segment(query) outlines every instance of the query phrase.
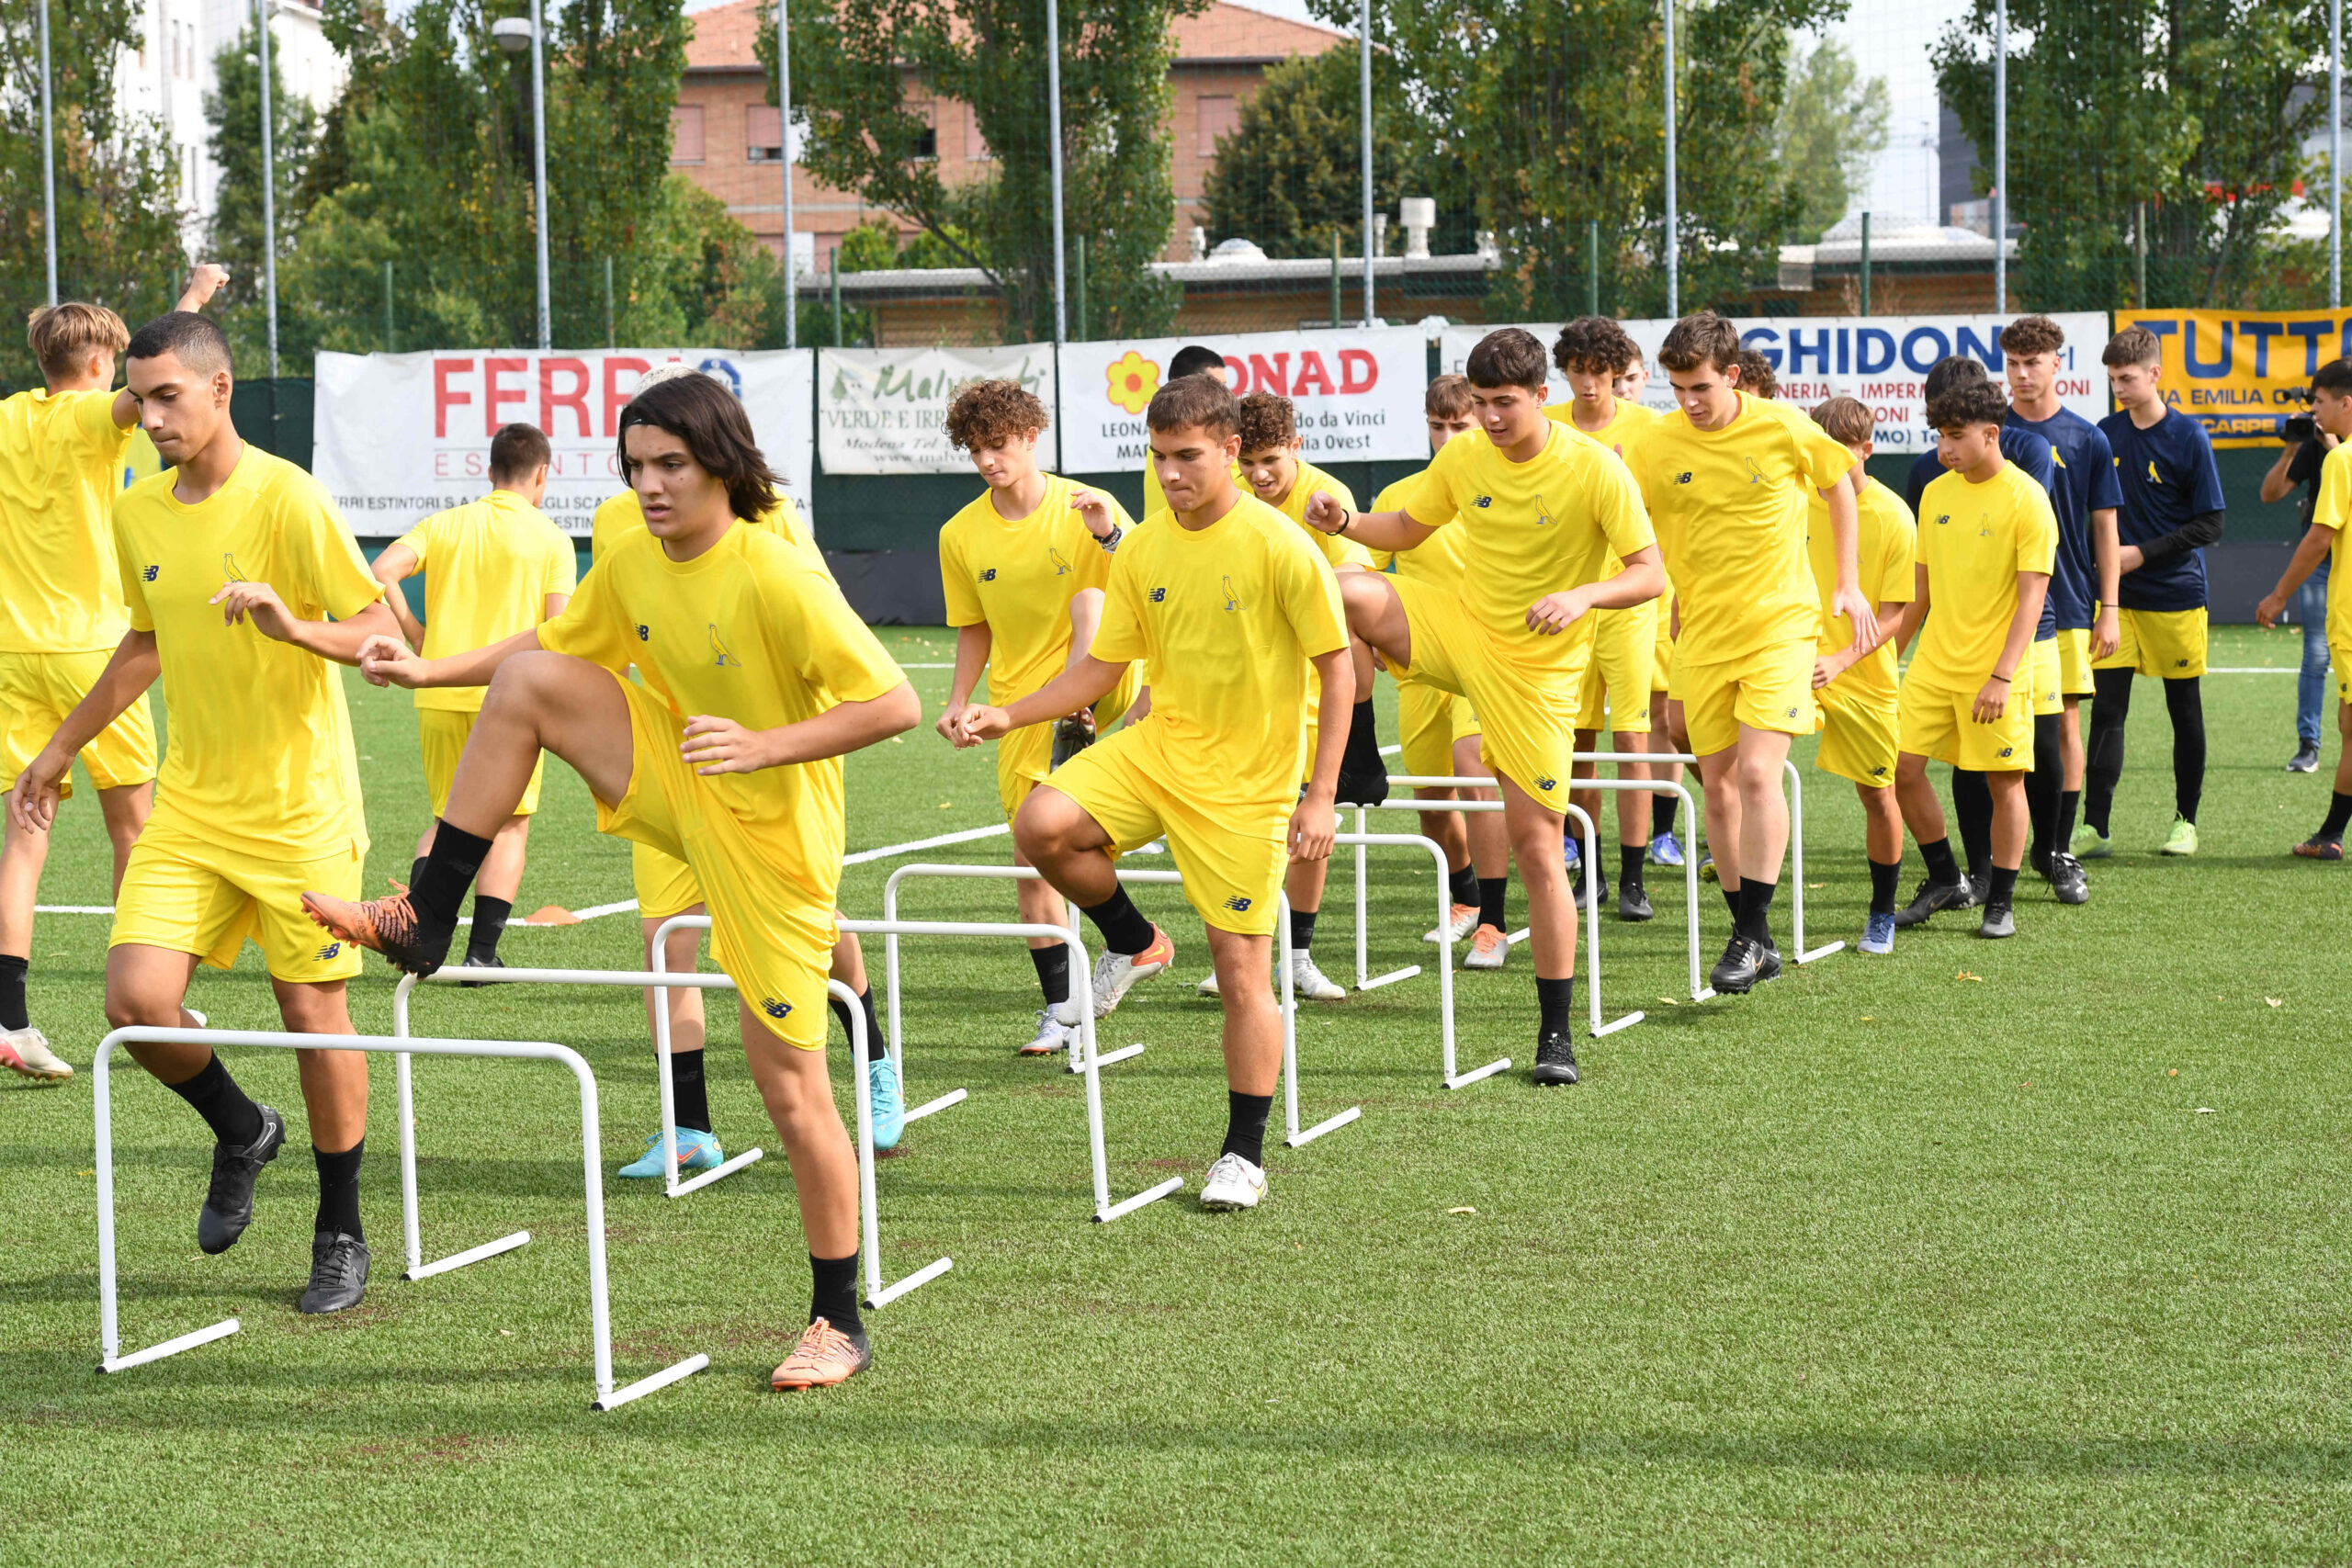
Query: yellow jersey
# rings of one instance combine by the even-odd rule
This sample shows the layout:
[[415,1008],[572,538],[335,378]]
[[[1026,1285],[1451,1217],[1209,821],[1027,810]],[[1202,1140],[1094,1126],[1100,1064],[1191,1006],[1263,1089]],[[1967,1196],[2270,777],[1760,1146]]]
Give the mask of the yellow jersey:
[[1295,798],[1301,773],[1310,659],[1343,649],[1349,639],[1338,586],[1330,569],[1293,521],[1246,493],[1224,516],[1200,531],[1185,529],[1171,515],[1152,520],[1128,537],[1114,558],[1093,656],[1111,664],[1148,659],[1152,673],[1152,709],[1144,721],[1170,773],[1159,782],[1182,798],[1243,807]]
[[[1905,681],[1931,689],[1974,694],[1996,672],[2018,604],[2018,575],[2052,571],[2057,525],[2048,492],[2016,463],[2005,461],[1998,474],[1978,485],[1951,471],[1931,481],[1921,497],[1917,563],[1926,570],[1930,606]],[[2030,670],[2010,671],[2020,691],[2030,689]]]
[[130,627],[155,635],[170,732],[152,820],[249,854],[306,861],[368,846],[367,829],[341,668],[316,655],[265,636],[249,623],[229,626],[211,599],[228,581],[266,581],[295,617],[349,619],[382,597],[356,542],[322,487],[301,468],[247,444],[225,484],[201,502],[185,503],[173,495],[176,469],[141,481],[114,503],[112,536]]
[[2329,592],[2325,632],[2332,649],[2352,649],[2352,568],[2346,568],[2346,537],[2352,535],[2352,443],[2340,443],[2324,458],[2320,484],[2311,520],[2312,525],[2329,527],[2335,536],[2330,557],[2330,583],[2345,582],[2346,590]]
[[1629,449],[1628,460],[1645,501],[1681,604],[1677,660],[1687,665],[1716,665],[1778,644],[1812,641],[1817,635],[1822,604],[1806,558],[1807,497],[1834,484],[1854,466],[1853,455],[1799,411],[1742,393],[1738,414],[1720,431],[1700,431],[1680,410],[1660,415]]
[[[1079,485],[1049,473],[1037,509],[1020,518],[1007,520],[997,509],[993,491],[983,493],[955,514],[939,533],[939,558],[948,626],[956,627],[983,624],[989,627],[989,685],[991,702],[1000,707],[1033,694],[1063,671],[1070,653],[1069,602],[1080,590],[1106,588],[1114,557],[1102,549],[1070,501]],[[1122,508],[1105,493],[1116,527],[1133,525]]]
[[[1398,577],[1431,582],[1459,595],[1466,576],[1467,563],[1464,552],[1467,531],[1456,526],[1441,527],[1417,547],[1401,551],[1376,550],[1369,552],[1375,570],[1393,570]],[[1374,500],[1372,512],[1406,511],[1429,470],[1425,469],[1385,486]]]
[[[1356,510],[1351,491],[1341,481],[1302,459],[1297,462],[1297,472],[1287,496],[1274,509],[1298,525],[1333,568],[1350,564],[1373,570],[1374,562],[1372,553],[1360,544],[1310,526],[1306,521],[1306,509],[1313,495],[1320,491],[1333,494],[1344,508]],[[1256,493],[1245,483],[1241,487],[1245,494]]]
[[127,626],[108,510],[121,489],[132,433],[113,424],[111,389],[49,393],[36,389],[0,400],[0,652],[68,653],[111,649],[120,642]]
[[[906,677],[846,604],[837,584],[798,550],[767,529],[738,526],[692,561],[673,561],[649,531],[626,533],[611,546],[561,615],[539,629],[541,646],[624,673],[634,662],[648,687],[684,723],[697,716],[723,716],[756,731],[804,721],[845,702],[873,700],[903,684]],[[845,831],[842,761],[838,758],[707,777],[713,799],[737,819],[758,846],[763,867],[811,901],[831,908],[839,880]]]
[[1548,417],[1609,447],[1623,460],[1628,459],[1630,447],[1662,418],[1658,411],[1625,399],[1615,399],[1615,411],[1610,423],[1598,431],[1586,431],[1575,423],[1573,401],[1546,405],[1544,412]]
[[[1916,597],[1917,526],[1904,502],[1886,486],[1863,477],[1858,502],[1857,561],[1860,590],[1875,606],[1911,603]],[[1808,559],[1820,603],[1819,649],[1824,654],[1841,652],[1852,645],[1855,630],[1849,618],[1832,615],[1827,608],[1836,585],[1836,562],[1826,502],[1815,493],[1809,502],[1806,545]],[[1838,678],[1838,689],[1893,702],[1896,694],[1896,649],[1891,639]]]
[[[631,529],[644,529],[642,510],[633,490],[626,490],[598,504],[592,517],[591,568],[603,558],[608,547]],[[772,532],[806,556],[829,578],[832,575],[820,549],[790,496],[780,490],[775,492],[775,504],[755,520],[752,525]]]
[[[482,499],[431,515],[395,543],[412,549],[425,575],[426,624],[421,655],[430,660],[487,647],[542,623],[548,595],[570,595],[577,584],[576,551],[571,540],[538,509],[511,491],[494,490]],[[479,712],[484,688],[424,688],[413,693],[416,708]]]
[[1641,498],[1625,467],[1606,448],[1566,425],[1553,423],[1542,451],[1524,464],[1509,459],[1482,429],[1453,437],[1436,453],[1406,512],[1421,525],[1464,532],[1463,553],[1468,567],[1462,592],[1464,601],[1500,650],[1528,671],[1552,671],[1577,665],[1594,637],[1594,621],[1587,615],[1560,635],[1540,636],[1525,624],[1528,609],[1548,594],[1615,575],[1623,557],[1657,543]]

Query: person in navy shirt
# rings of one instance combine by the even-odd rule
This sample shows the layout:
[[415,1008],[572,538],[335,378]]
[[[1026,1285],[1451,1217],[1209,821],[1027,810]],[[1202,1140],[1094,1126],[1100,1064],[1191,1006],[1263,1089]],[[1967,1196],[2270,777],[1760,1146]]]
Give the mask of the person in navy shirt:
[[2115,334],[2102,355],[2120,411],[2098,423],[2109,444],[2123,502],[2119,520],[2119,599],[2116,651],[2096,661],[2083,822],[2072,848],[2086,859],[2111,853],[2110,816],[2113,794],[2123,765],[2125,727],[2134,673],[2162,679],[2174,733],[2175,822],[2159,853],[2188,856],[2198,852],[2196,822],[2207,753],[2199,682],[2207,659],[2207,580],[2202,547],[2220,539],[2226,507],[2210,440],[2200,423],[2168,407],[2161,390],[2161,340],[2143,327],[2132,326]]

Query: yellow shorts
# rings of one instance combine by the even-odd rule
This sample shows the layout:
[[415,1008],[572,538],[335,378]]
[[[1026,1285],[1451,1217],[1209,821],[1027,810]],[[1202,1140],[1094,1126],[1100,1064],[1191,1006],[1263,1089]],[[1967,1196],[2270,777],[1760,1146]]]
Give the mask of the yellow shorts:
[[1287,826],[1295,803],[1292,796],[1250,803],[1207,801],[1186,795],[1166,782],[1176,774],[1160,755],[1161,726],[1147,724],[1119,730],[1068,761],[1046,783],[1069,796],[1109,835],[1121,856],[1164,836],[1189,904],[1210,927],[1243,934],[1272,935],[1279,921],[1278,898],[1287,861]]
[[1903,753],[1921,755],[1969,770],[1988,773],[2025,773],[2033,769],[2033,716],[2030,694],[2014,690],[2001,716],[1992,724],[1976,723],[1972,713],[1975,693],[1951,691],[1905,681],[1898,693],[1900,749]]
[[2352,645],[2330,643],[2331,667],[2338,682],[2340,702],[2352,705]]
[[676,739],[681,722],[660,700],[634,682],[616,680],[629,709],[633,754],[630,786],[620,803],[597,802],[599,830],[650,847],[690,866],[712,919],[712,956],[718,968],[733,979],[746,1005],[763,1016],[770,1033],[796,1047],[822,1050],[829,1022],[826,985],[837,928],[831,896],[816,901],[767,868],[757,838],[721,804],[711,784],[683,759]]
[[632,880],[640,917],[660,920],[681,914],[705,902],[692,866],[643,842],[632,842]]
[[1448,776],[1454,774],[1453,746],[1459,739],[1480,735],[1480,725],[1472,704],[1463,696],[1416,682],[1398,684],[1398,706],[1402,771],[1407,775]]
[[[446,815],[452,781],[467,740],[479,717],[479,712],[420,708],[416,712],[423,767],[435,818]],[[534,768],[514,815],[526,816],[537,811],[544,774],[545,758],[544,752]]]
[[[1671,617],[1667,600],[1661,598],[1657,606],[1657,634],[1653,647],[1651,683],[1653,693],[1663,694],[1668,691],[1674,660],[1675,645],[1671,631]],[[1657,711],[1660,705],[1653,702],[1653,711]]]
[[[1656,649],[1658,640],[1656,623],[1661,608],[1656,600],[1629,608],[1598,611],[1593,651],[1580,685],[1577,729],[1598,731],[1606,728],[1621,733],[1646,732],[1650,728]],[[1604,724],[1604,695],[1609,703]]]
[[2055,637],[2059,663],[2059,691],[2064,697],[2080,697],[2093,694],[2095,687],[2091,674],[2090,644],[2091,632],[2086,628],[2060,628]]
[[[40,750],[95,683],[112,656],[111,649],[69,653],[0,653],[0,788],[6,788]],[[98,790],[137,785],[154,779],[158,768],[155,732],[148,698],[143,694],[80,753],[80,760]],[[71,774],[61,783],[61,796],[72,795]]]
[[1670,696],[1682,704],[1692,754],[1703,757],[1733,747],[1741,726],[1793,734],[1806,733],[1814,725],[1814,697],[1811,682],[1818,645],[1809,639],[1770,646],[1736,660],[1708,665],[1677,664]]
[[1563,812],[1572,773],[1578,695],[1591,643],[1572,649],[1571,661],[1556,671],[1530,671],[1508,657],[1454,592],[1413,580],[1400,578],[1392,584],[1406,612],[1412,646],[1410,679],[1468,699],[1481,722],[1481,760],[1490,772],[1512,782],[1538,802],[1555,802]]
[[1845,694],[1834,682],[1816,693],[1821,737],[1815,758],[1816,767],[1870,788],[1892,786],[1898,747],[1898,703],[1872,694]]
[[2062,671],[2064,655],[2059,645],[2064,634],[2061,633],[2055,637],[2035,641],[2030,645],[2028,662],[2030,671],[2032,711],[2037,716],[2062,713],[2064,705]]
[[[1001,804],[1008,824],[1035,784],[1046,779],[1050,770],[1054,724],[1043,723],[1012,732],[997,740],[998,774]],[[1131,706],[1139,689],[1140,661],[1130,666],[1116,686],[1092,706],[1098,736],[1106,733]]]
[[2131,668],[2143,676],[2176,679],[2201,676],[2206,671],[2208,642],[2208,611],[2202,608],[2174,612],[2137,611],[2126,608],[2119,610],[2120,641],[2114,656],[2095,661],[2095,669]]
[[311,984],[351,979],[362,973],[362,951],[353,944],[339,942],[309,920],[300,901],[306,890],[351,900],[361,897],[365,846],[359,840],[331,854],[305,861],[256,855],[220,847],[175,824],[151,821],[131,852],[118,898],[108,946],[138,944],[193,954],[213,967],[232,968],[248,936],[261,945],[269,975],[279,981]]

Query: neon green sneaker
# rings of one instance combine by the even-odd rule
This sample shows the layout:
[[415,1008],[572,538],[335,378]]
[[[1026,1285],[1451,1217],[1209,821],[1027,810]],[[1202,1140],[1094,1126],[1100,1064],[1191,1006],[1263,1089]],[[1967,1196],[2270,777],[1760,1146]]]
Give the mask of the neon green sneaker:
[[2083,824],[2076,829],[2070,840],[2069,851],[2078,860],[2108,858],[2112,854],[2111,839],[2087,824]]
[[2199,841],[2196,825],[2187,818],[2177,816],[2166,841],[2161,846],[2158,853],[2168,856],[2191,856],[2198,852]]

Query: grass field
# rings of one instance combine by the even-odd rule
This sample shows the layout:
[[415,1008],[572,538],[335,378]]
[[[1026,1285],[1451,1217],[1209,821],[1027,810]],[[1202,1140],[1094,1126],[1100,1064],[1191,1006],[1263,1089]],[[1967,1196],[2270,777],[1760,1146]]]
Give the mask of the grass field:
[[[954,1272],[871,1316],[877,1367],[842,1391],[783,1398],[764,1382],[803,1321],[808,1278],[782,1158],[682,1201],[607,1181],[617,1374],[625,1381],[699,1348],[712,1369],[614,1415],[591,1414],[575,1098],[568,1074],[531,1062],[421,1063],[419,1113],[428,1249],[444,1252],[526,1224],[530,1247],[422,1284],[401,1282],[390,1064],[379,1060],[364,1201],[378,1264],[367,1305],[327,1321],[297,1318],[314,1191],[290,1058],[247,1052],[235,1069],[294,1132],[236,1251],[208,1260],[192,1250],[209,1152],[200,1123],[135,1070],[121,1077],[117,1113],[125,1344],[136,1347],[238,1313],[243,1334],[115,1378],[97,1378],[90,1087],[0,1084],[0,1448],[6,1562],[1175,1562],[1426,1561],[2340,1562],[2352,1555],[2352,1313],[2346,1313],[2346,871],[2285,857],[2325,809],[2328,776],[2290,776],[2292,678],[2248,673],[2207,681],[2212,757],[2198,860],[2156,858],[2172,796],[2163,701],[2142,682],[2112,862],[2094,864],[2091,904],[2062,909],[2029,874],[2013,942],[1981,943],[1965,917],[1905,934],[1891,960],[1839,953],[1744,999],[1683,1005],[1680,882],[1654,881],[1659,921],[1603,931],[1611,1012],[1644,1006],[1649,1021],[1582,1049],[1583,1087],[1539,1096],[1518,1071],[1451,1094],[1440,1086],[1430,976],[1310,1011],[1299,1026],[1308,1114],[1362,1102],[1362,1122],[1271,1161],[1272,1196],[1255,1216],[1205,1216],[1182,1199],[1091,1224],[1082,1095],[1057,1065],[1016,1060],[1035,1004],[1031,967],[1011,942],[910,942],[908,1055],[914,1099],[963,1084],[969,1101],[914,1128],[879,1175],[889,1273],[952,1253]],[[1202,1172],[1224,1126],[1216,1009],[1189,991],[1206,957],[1197,925],[1164,889],[1145,900],[1178,934],[1179,978],[1137,991],[1104,1038],[1151,1049],[1105,1074],[1116,1190]],[[540,988],[431,993],[416,1005],[420,1032],[560,1040],[584,1053],[602,1085],[606,1171],[639,1149],[656,1102],[636,995]],[[992,822],[993,758],[954,753],[925,728],[849,762],[853,851]],[[578,779],[552,765],[521,908],[627,899],[627,846],[598,837]],[[425,813],[408,702],[350,682],[370,783],[371,886],[403,869]],[[34,1016],[78,1065],[101,1035],[102,916],[53,915],[35,940]],[[1808,773],[1814,941],[1857,934],[1868,895],[1851,790]],[[1522,949],[1502,975],[1461,977],[1464,1062],[1532,1051],[1532,976]],[[1373,886],[1374,966],[1420,961],[1431,873],[1392,855]],[[508,937],[509,963],[634,968],[638,927],[628,914]],[[94,807],[69,802],[43,901],[108,902]],[[189,999],[222,1026],[277,1026],[256,953],[231,974],[203,971]],[[713,1107],[729,1148],[773,1143],[737,1053],[713,1051]],[[1012,919],[1004,889],[944,883],[911,900],[922,915]],[[2292,633],[2219,632],[2216,665],[2293,665]],[[1351,970],[1344,861],[1327,897],[1325,967]],[[389,1029],[391,980],[374,960],[352,1003],[363,1030]],[[888,861],[852,868],[842,904],[876,916]],[[908,662],[944,662],[943,634],[888,631]],[[1710,961],[1724,939],[1721,898],[1702,888]],[[1001,838],[928,858],[999,860]],[[935,711],[947,671],[911,671]]]

